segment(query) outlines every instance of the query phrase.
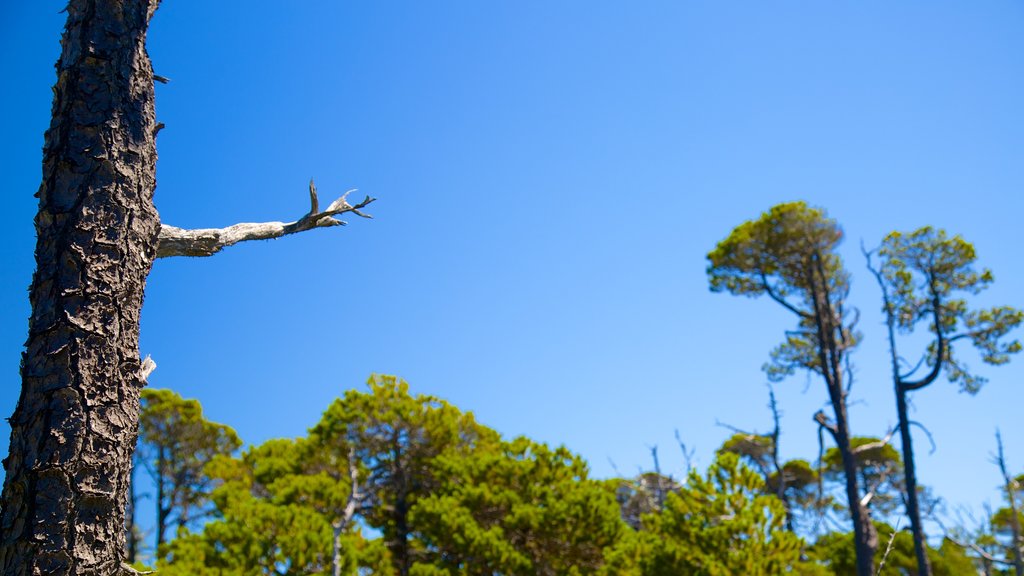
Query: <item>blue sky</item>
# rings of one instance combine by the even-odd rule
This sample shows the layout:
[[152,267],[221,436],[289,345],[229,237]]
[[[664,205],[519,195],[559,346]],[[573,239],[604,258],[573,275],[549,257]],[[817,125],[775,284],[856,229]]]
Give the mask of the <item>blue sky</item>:
[[[378,372],[401,375],[418,392],[442,396],[502,432],[566,445],[585,456],[600,477],[650,466],[649,446],[659,445],[663,468],[678,474],[683,467],[672,431],[696,448],[701,467],[728,433],[716,420],[763,432],[771,424],[761,363],[792,321],[776,304],[708,292],[704,256],[734,227],[778,202],[799,199],[827,209],[845,228],[844,255],[854,278],[852,302],[861,308],[865,341],[857,353],[851,420],[855,434],[882,435],[895,419],[876,285],[864,269],[858,243],[876,244],[888,231],[932,224],[967,237],[998,280],[977,302],[1024,306],[1024,270],[1019,252],[1024,164],[1023,4],[1016,2],[738,2],[312,2],[219,2],[164,1],[151,26],[149,47],[156,71],[172,81],[156,88],[160,122],[157,205],[166,224],[204,228],[246,221],[296,219],[308,209],[305,186],[311,175],[326,198],[353,186],[378,198],[371,221],[228,249],[214,258],[158,261],[150,278],[143,317],[142,350],[160,365],[150,382],[201,400],[210,418],[233,425],[247,442],[304,434],[332,399]],[[0,316],[0,413],[11,414],[19,391],[18,363],[29,311],[25,290],[31,278],[35,200],[63,17],[60,2],[5,2],[0,10],[0,45],[6,58],[1,166],[9,198],[0,217],[3,259]],[[919,459],[920,478],[953,505],[997,502],[998,471],[989,462],[995,427],[1002,429],[1012,468],[1024,471],[1024,357],[1003,368],[980,370],[992,380],[974,399],[941,382],[914,397],[915,419],[930,427],[939,449]],[[811,416],[826,400],[821,382],[800,375],[779,386],[785,457],[814,458],[817,438]],[[5,452],[10,427],[1,423],[0,451]]]

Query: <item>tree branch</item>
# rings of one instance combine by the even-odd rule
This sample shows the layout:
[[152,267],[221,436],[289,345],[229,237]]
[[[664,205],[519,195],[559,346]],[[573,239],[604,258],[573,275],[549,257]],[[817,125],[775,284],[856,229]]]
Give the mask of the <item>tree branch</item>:
[[932,294],[932,308],[934,316],[936,339],[936,359],[931,371],[925,376],[919,380],[915,381],[906,381],[901,378],[899,384],[902,389],[906,391],[912,391],[924,388],[936,380],[941,372],[947,353],[946,351],[947,347],[942,325],[940,296],[935,286],[935,282],[934,278],[930,278],[929,287]]
[[813,419],[818,423],[820,428],[828,431],[838,443],[838,427],[828,419],[823,410],[819,410],[814,414]]
[[241,223],[223,228],[199,229],[184,229],[162,224],[159,236],[157,259],[175,256],[211,256],[226,247],[243,241],[271,239],[312,229],[345,225],[346,222],[334,217],[346,213],[351,213],[364,218],[373,218],[360,210],[376,200],[368,196],[356,205],[348,204],[347,195],[355,190],[350,190],[330,204],[326,210],[320,211],[316,187],[311,179],[309,186],[311,208],[309,212],[297,221],[286,223],[281,222]]
[[899,425],[889,430],[889,431],[883,438],[875,442],[866,443],[851,449],[851,453],[855,455],[871,450],[883,448],[889,444],[897,430],[899,430]]
[[768,281],[766,274],[762,271],[760,275],[761,277],[761,284],[767,295],[787,309],[802,318],[811,318],[811,315],[797,308],[775,292]]

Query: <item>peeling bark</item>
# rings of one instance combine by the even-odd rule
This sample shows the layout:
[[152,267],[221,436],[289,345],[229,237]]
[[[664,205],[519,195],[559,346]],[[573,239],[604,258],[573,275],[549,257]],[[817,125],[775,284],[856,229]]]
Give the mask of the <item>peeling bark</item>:
[[154,105],[154,82],[167,80],[154,75],[145,47],[147,28],[160,0],[71,0],[58,63],[51,123],[45,135],[42,183],[38,192],[36,269],[30,289],[31,316],[22,365],[22,391],[13,416],[9,455],[3,462],[6,471],[0,507],[0,574],[6,576],[53,575],[104,576],[138,573],[122,563],[126,553],[125,516],[138,423],[140,390],[155,364],[139,360],[139,322],[145,283],[155,258],[178,255],[207,256],[239,241],[273,237],[344,223],[333,216],[347,212],[366,217],[359,210],[374,199],[352,206],[342,197],[321,212],[311,183],[311,212],[293,223],[241,224],[218,230],[185,230],[161,225],[154,203],[157,124]]
[[36,269],[30,289],[32,311],[22,366],[22,390],[13,418],[0,521],[0,568],[5,576],[44,574],[108,575],[121,573],[125,549],[125,512],[137,426],[141,374],[138,348],[139,320],[145,281],[155,256],[159,222],[153,203],[156,158],[153,72],[145,48],[146,30],[158,0],[71,0],[54,90],[53,116],[43,149],[43,180],[38,193]]

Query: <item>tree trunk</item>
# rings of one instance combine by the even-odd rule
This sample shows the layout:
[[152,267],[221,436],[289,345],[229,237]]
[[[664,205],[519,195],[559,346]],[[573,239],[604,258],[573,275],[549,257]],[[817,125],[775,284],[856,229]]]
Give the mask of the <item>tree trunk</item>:
[[931,576],[931,569],[927,554],[927,550],[921,518],[917,487],[916,473],[908,413],[906,394],[908,394],[897,377],[896,388],[897,406],[903,457],[906,500],[906,512],[911,524],[914,547],[918,570],[918,576]]
[[38,193],[36,269],[30,289],[31,317],[22,366],[22,390],[13,418],[0,521],[0,568],[5,576],[41,574],[110,575],[121,572],[125,549],[125,508],[136,436],[141,379],[138,339],[144,285],[155,255],[160,224],[153,203],[156,158],[153,73],[145,48],[146,30],[158,0],[72,0],[67,7],[68,17],[58,63],[51,125],[45,136],[42,183]]
[[1024,576],[1024,554],[1022,550],[1024,543],[1021,526],[1019,519],[1019,510],[1017,505],[1016,486],[1016,480],[1009,474],[1004,454],[1001,433],[997,430],[996,434],[997,442],[997,463],[1004,478],[1004,483],[1010,516],[1011,538],[1011,548],[1013,556],[1013,565],[1016,576]]
[[843,371],[843,359],[844,349],[841,342],[837,341],[836,333],[842,331],[841,317],[833,307],[825,274],[821,266],[821,257],[816,255],[808,269],[807,277],[814,310],[814,319],[817,333],[819,361],[835,417],[835,424],[830,430],[840,452],[844,471],[848,506],[853,524],[856,559],[856,576],[874,576],[874,554],[878,544],[877,535],[866,507],[861,501],[858,484],[858,464],[851,446]]
[[129,479],[129,497],[127,501],[126,512],[126,523],[125,528],[127,541],[126,550],[126,563],[131,564],[136,562],[138,558],[139,544],[139,530],[135,521],[135,513],[137,509],[137,502],[136,485],[134,479],[134,468]]
[[[841,455],[846,483],[846,491],[850,513],[853,523],[855,547],[857,563],[857,576],[874,576],[873,558],[878,544],[877,535],[866,508],[862,503],[857,480],[857,461],[851,447],[845,401],[833,402],[836,420],[835,440]],[[842,396],[842,389],[833,393]]]
[[157,519],[155,549],[156,558],[160,559],[163,558],[161,548],[164,542],[164,538],[171,510],[171,506],[163,504],[167,498],[166,489],[166,469],[168,465],[165,446],[159,448],[156,465],[156,505]]

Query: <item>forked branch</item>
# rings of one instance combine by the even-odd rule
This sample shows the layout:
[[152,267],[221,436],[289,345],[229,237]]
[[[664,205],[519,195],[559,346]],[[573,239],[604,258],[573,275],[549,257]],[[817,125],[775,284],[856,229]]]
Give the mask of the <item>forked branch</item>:
[[223,228],[197,229],[184,229],[163,224],[160,229],[157,258],[177,256],[211,256],[226,247],[243,241],[271,239],[316,228],[340,226],[347,222],[334,217],[346,213],[351,213],[364,218],[373,218],[360,210],[376,200],[368,195],[356,205],[349,204],[346,197],[355,190],[350,190],[334,201],[324,211],[320,211],[317,191],[312,179],[309,185],[311,211],[296,221],[287,223],[281,222],[241,223]]

